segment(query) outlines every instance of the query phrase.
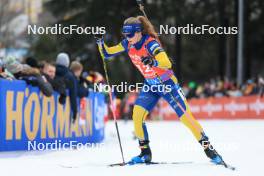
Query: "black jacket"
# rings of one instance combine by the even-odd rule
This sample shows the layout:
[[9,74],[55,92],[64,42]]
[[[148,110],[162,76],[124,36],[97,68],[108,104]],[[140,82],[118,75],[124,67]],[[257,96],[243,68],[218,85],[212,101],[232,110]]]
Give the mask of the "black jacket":
[[51,84],[54,90],[60,94],[59,101],[60,104],[65,104],[66,100],[66,95],[67,97],[66,90],[66,86],[65,82],[63,78],[56,77],[53,79],[48,75],[44,73],[42,73],[50,84]]
[[59,65],[56,65],[56,75],[55,79],[64,79],[64,80],[66,87],[69,91],[70,103],[71,109],[73,113],[72,120],[75,121],[77,117],[77,102],[78,86],[78,82],[77,80],[71,71],[67,67]]
[[44,95],[48,97],[52,96],[53,92],[53,89],[50,83],[48,82],[42,77],[44,75],[35,75],[27,74],[20,72],[17,73],[13,75],[16,77],[14,78],[26,81],[26,83],[31,85],[34,86],[39,87],[39,88],[43,93]]
[[89,95],[88,84],[87,86],[86,82],[84,82],[82,77],[81,76],[78,80],[77,76],[76,78],[78,82],[78,97],[81,98],[86,97]]

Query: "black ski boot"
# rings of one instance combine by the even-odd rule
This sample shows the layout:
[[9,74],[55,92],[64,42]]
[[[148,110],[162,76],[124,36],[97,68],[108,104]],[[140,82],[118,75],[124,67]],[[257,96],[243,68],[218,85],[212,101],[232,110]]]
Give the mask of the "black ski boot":
[[139,146],[141,150],[141,151],[140,155],[133,157],[129,163],[129,164],[133,165],[131,164],[144,163],[150,163],[152,159],[152,155],[151,150],[149,145],[149,141],[147,140],[143,140],[145,141],[139,141]]
[[202,139],[198,142],[203,146],[204,150],[204,151],[207,157],[211,159],[211,163],[212,162],[215,164],[221,164],[223,163],[223,159],[222,158],[213,147],[210,143],[209,139],[208,138],[208,137],[203,134],[202,137]]

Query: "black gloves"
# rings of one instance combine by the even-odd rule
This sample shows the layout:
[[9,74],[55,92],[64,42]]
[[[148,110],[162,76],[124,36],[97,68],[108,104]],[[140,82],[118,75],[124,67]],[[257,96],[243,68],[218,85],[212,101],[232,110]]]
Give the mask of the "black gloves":
[[66,98],[68,97],[64,94],[60,94],[59,101],[60,104],[63,105],[66,103]]
[[99,39],[103,39],[103,34],[94,34],[94,38]]
[[157,61],[152,58],[148,56],[147,57],[143,57],[141,60],[141,62],[145,65],[149,65],[150,67],[155,66],[157,66]]
[[99,43],[103,41],[103,34],[95,34],[94,37],[95,38],[97,43]]

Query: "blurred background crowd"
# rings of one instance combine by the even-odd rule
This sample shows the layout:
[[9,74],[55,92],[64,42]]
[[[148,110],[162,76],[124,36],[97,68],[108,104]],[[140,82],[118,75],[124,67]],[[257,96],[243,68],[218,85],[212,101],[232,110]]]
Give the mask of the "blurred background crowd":
[[78,101],[83,98],[88,97],[89,93],[89,89],[92,89],[94,83],[104,83],[104,78],[100,73],[92,71],[88,72],[83,72],[83,65],[78,61],[74,61],[70,62],[70,56],[66,53],[59,53],[56,58],[53,62],[42,60],[40,62],[36,59],[32,57],[28,57],[20,61],[16,58],[11,56],[0,58],[0,79],[15,80],[23,80],[29,85],[33,86],[38,87],[43,94],[48,97],[52,96],[54,92],[59,93],[59,103],[63,105],[66,103],[67,93],[69,96],[71,109],[73,113],[71,119],[73,122],[76,120],[78,111]]
[[258,75],[257,77],[249,79],[242,84],[238,86],[236,82],[232,80],[226,79],[228,78],[222,79],[218,77],[217,78],[213,78],[207,81],[202,83],[198,83],[194,81],[188,82],[190,83],[183,85],[183,89],[187,98],[187,99],[194,98],[198,98],[217,97],[221,97],[225,96],[230,97],[238,97],[252,95],[258,95],[263,96],[264,86],[264,80],[262,76]]

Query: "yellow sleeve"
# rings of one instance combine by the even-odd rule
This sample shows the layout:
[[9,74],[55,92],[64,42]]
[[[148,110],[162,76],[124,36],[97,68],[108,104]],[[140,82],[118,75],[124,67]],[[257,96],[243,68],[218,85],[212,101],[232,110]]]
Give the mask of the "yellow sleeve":
[[103,43],[99,43],[98,46],[101,56],[106,59],[113,57],[124,51],[125,51],[125,49],[121,42],[117,45],[110,47],[108,47],[105,43],[101,42]]
[[164,68],[171,68],[172,66],[171,62],[166,53],[166,52],[163,51],[163,52],[158,53],[155,57],[156,60],[158,64],[157,67]]

